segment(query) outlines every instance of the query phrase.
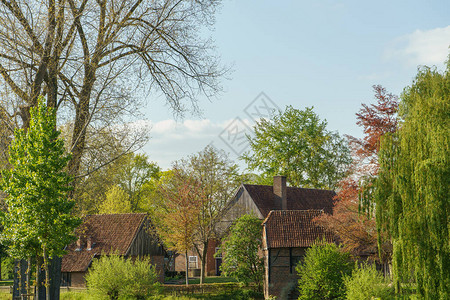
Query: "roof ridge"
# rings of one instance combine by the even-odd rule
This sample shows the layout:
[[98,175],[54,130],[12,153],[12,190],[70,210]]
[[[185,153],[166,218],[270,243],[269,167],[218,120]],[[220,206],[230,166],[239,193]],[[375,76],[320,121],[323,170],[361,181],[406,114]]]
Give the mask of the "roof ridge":
[[[286,186],[286,188],[291,189],[299,189],[308,190],[315,191],[313,190],[321,191],[334,192],[334,193],[336,192],[332,189],[313,188],[304,187],[290,186]],[[273,188],[273,185],[269,185],[253,184],[243,184],[241,185],[247,186],[264,187],[269,187]]]

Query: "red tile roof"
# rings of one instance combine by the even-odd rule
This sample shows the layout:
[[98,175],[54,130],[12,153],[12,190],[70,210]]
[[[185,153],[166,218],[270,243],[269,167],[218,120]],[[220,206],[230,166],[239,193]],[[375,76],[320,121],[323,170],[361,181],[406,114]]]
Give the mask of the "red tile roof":
[[[320,209],[327,213],[331,214],[333,207],[333,199],[337,194],[331,190],[312,189],[293,187],[287,187],[287,210],[297,210]],[[246,189],[263,216],[266,217],[271,210],[281,210],[281,203],[275,200],[275,196],[273,192],[273,187],[268,185],[255,185],[243,184],[244,188]]]
[[321,226],[313,222],[313,219],[324,212],[321,210],[271,210],[264,222],[267,247],[272,248],[306,247],[310,247],[316,240],[325,238],[326,242],[333,242],[333,235],[331,232],[327,231]]
[[[86,216],[82,225],[76,229],[77,234],[81,239],[81,250],[77,252],[77,243],[76,241],[69,245],[66,249],[68,253],[62,257],[62,272],[82,272],[86,271],[95,255],[114,253],[125,256],[146,217],[145,213],[136,214],[132,214],[112,214],[90,215]],[[93,246],[89,251],[86,247],[87,240],[90,236]]]

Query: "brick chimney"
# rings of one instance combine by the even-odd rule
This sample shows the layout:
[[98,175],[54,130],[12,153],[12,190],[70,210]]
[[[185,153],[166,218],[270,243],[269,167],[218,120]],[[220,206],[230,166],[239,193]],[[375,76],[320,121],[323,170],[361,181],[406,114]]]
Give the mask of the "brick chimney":
[[75,251],[80,251],[82,250],[81,246],[82,247],[81,237],[78,237],[78,239],[76,243],[76,247]]
[[279,203],[281,203],[281,210],[287,210],[287,194],[286,181],[286,177],[284,176],[274,176],[273,179],[273,192],[275,196],[275,201]]
[[92,250],[93,245],[92,238],[93,237],[89,236],[87,238],[87,245],[86,247],[88,251]]

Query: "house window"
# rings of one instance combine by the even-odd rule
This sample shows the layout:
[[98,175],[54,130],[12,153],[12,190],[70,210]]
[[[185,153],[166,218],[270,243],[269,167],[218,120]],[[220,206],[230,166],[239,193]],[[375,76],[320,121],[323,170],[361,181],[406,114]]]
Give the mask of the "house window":
[[189,264],[189,268],[191,269],[195,269],[199,268],[197,266],[197,256],[189,256],[189,261],[188,259]]
[[61,275],[61,286],[71,286],[71,273],[62,272]]

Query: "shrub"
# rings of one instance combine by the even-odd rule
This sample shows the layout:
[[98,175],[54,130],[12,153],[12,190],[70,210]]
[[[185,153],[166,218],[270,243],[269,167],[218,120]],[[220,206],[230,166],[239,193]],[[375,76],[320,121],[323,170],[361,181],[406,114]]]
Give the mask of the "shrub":
[[149,259],[138,259],[133,262],[117,255],[103,256],[99,259],[93,262],[92,266],[86,277],[87,286],[91,293],[98,299],[144,299],[150,295],[159,293],[159,285],[156,272],[154,268],[150,263]]
[[299,289],[300,295],[299,299],[344,299],[345,295],[345,289],[343,281],[343,277],[351,274],[353,267],[353,263],[351,260],[350,254],[342,251],[336,244],[316,243],[306,251],[303,263],[301,262],[297,265],[296,270],[300,277],[299,282]]
[[377,298],[385,299],[389,298],[393,291],[388,285],[384,277],[381,273],[377,271],[374,265],[364,264],[359,268],[355,268],[352,273],[352,275],[344,278],[344,283],[346,290],[347,299],[352,300],[364,300],[368,299]]

